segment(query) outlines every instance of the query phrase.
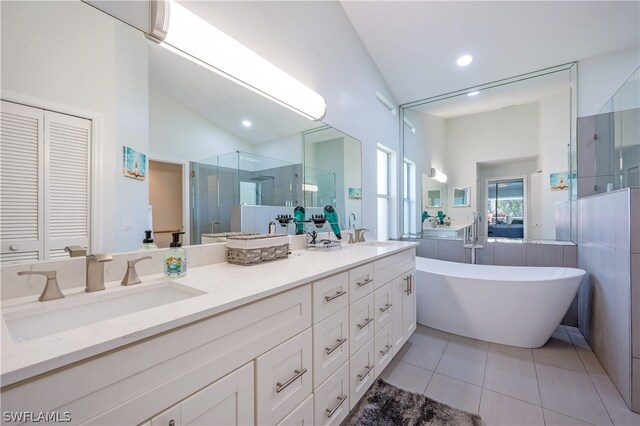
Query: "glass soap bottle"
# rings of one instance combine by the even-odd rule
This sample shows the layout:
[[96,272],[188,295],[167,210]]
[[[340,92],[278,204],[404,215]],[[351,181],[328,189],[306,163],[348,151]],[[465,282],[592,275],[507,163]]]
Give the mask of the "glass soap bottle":
[[145,237],[142,244],[139,249],[142,250],[153,250],[158,249],[158,246],[155,244],[153,239],[151,235],[153,231],[149,230],[145,230]]
[[178,278],[186,275],[187,271],[187,251],[181,247],[180,239],[180,235],[185,233],[183,232],[172,232],[173,241],[170,243],[170,247],[165,255],[164,270],[164,274],[166,278]]

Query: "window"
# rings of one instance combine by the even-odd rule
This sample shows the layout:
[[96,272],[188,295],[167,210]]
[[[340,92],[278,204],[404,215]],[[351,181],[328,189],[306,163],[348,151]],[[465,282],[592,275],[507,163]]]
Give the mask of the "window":
[[406,235],[416,233],[416,206],[415,201],[416,197],[415,168],[415,163],[405,158],[403,166],[404,186],[403,202],[404,202],[404,220],[403,222],[404,226],[403,233]]
[[525,209],[524,194],[524,180],[520,178],[518,179],[512,179],[492,180],[488,182],[487,193],[487,228],[489,237],[514,238],[524,238],[524,213]]
[[88,162],[90,153],[91,121],[45,110],[2,101],[0,144],[0,165],[2,184],[0,195],[0,222],[1,262],[26,262],[68,257],[64,246],[76,245],[88,247],[89,207],[89,177]]
[[377,229],[377,238],[380,240],[387,240],[389,237],[390,200],[390,153],[384,149],[378,148],[377,153],[377,210],[378,214]]

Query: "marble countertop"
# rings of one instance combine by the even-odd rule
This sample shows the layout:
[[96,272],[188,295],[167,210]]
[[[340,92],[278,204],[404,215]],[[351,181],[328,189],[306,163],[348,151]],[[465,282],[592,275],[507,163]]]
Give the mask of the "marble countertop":
[[[172,281],[205,293],[204,294],[153,308],[117,317],[23,342],[15,343],[10,336],[4,317],[1,324],[2,332],[0,367],[0,382],[3,387],[149,337],[296,287],[327,275],[334,274],[377,259],[419,245],[413,242],[398,241],[382,247],[363,244],[345,245],[339,249],[294,251],[288,259],[269,262],[251,266],[242,266],[225,263],[218,263],[189,269],[186,276]],[[48,307],[53,310],[53,304],[77,302],[82,298],[108,296],[116,291],[122,292],[166,282],[160,274],[142,276],[142,283],[128,288],[122,287],[119,282],[106,283],[106,291],[86,294],[83,287],[65,291],[66,298],[47,302],[34,302],[32,296],[7,300],[2,303],[3,313],[29,308]]]

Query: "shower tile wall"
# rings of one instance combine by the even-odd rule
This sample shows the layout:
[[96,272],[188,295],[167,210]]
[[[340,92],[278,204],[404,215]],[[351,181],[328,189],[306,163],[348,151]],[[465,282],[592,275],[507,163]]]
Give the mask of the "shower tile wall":
[[632,357],[640,356],[637,350],[638,343],[632,346],[632,331],[637,343],[639,331],[632,328],[632,314],[637,318],[638,312],[632,312],[632,290],[636,299],[639,286],[637,272],[632,274],[632,266],[638,259],[632,251],[637,249],[635,240],[640,239],[640,233],[633,233],[631,228],[637,226],[639,207],[632,208],[632,200],[637,204],[639,189],[625,189],[579,199],[578,211],[578,267],[587,272],[579,293],[578,313],[580,329],[607,372],[626,403],[631,407],[632,399],[637,400],[640,395],[632,395]]
[[[490,241],[484,243],[484,248],[476,251],[476,263],[486,265],[521,266],[554,266],[577,267],[578,262],[577,247],[571,243],[524,243],[520,241]],[[470,262],[470,249],[464,249],[462,240],[432,239],[407,239],[421,244],[417,248],[417,256],[455,262]],[[563,325],[578,326],[578,300],[577,296],[563,320]]]

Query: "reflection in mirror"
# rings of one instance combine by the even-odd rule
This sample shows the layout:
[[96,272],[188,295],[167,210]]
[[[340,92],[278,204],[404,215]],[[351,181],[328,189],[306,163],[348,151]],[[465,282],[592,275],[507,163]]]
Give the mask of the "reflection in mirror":
[[[88,247],[90,252],[136,250],[141,246],[145,229],[153,229],[159,247],[167,246],[170,234],[178,229],[185,231],[183,243],[200,243],[205,233],[242,230],[245,220],[242,210],[253,204],[263,210],[275,207],[288,213],[304,201],[302,189],[302,132],[327,126],[304,117],[215,74],[200,65],[147,39],[141,32],[82,2],[53,1],[45,2],[1,2],[2,84],[3,114],[5,102],[20,110],[34,106],[35,121],[60,126],[79,117],[72,134],[83,133],[86,137],[70,150],[61,145],[60,152],[73,153],[73,171],[69,162],[53,161],[62,157],[42,158],[32,157],[28,184],[44,178],[37,165],[40,160],[61,179],[49,195],[36,191],[28,201],[30,206],[59,207],[65,219],[39,226],[43,218],[20,210],[2,211],[2,218],[20,217],[29,219],[24,227],[12,234],[4,232],[7,222],[3,222],[2,262],[38,261],[69,256],[63,247],[70,245]],[[360,155],[347,152],[351,145],[346,143],[344,157],[355,164],[336,172],[336,203],[342,203],[342,211],[354,212],[360,221],[360,209],[356,210],[342,188],[337,180],[341,175],[344,184],[360,173]],[[146,158],[146,176],[142,177],[143,164],[138,164],[137,180],[123,175],[123,146],[132,148],[138,158]],[[264,232],[280,210],[271,210],[253,224],[253,230]],[[42,201],[55,192],[64,196],[47,204]],[[2,167],[9,161],[3,150]],[[46,229],[55,230],[55,234],[44,235]],[[3,196],[9,193],[3,185]],[[34,149],[38,152],[36,135]]]
[[330,204],[334,207],[338,216],[340,229],[352,229],[359,228],[362,222],[361,199],[361,142],[331,127],[324,127],[303,133],[304,148],[304,195],[307,218],[315,214],[324,214],[324,207]]
[[[421,194],[424,200],[416,217],[433,216],[435,211],[442,211],[444,216],[450,216],[452,232],[457,238],[457,230],[471,225],[474,210],[484,214],[479,229],[480,236],[496,236],[501,233],[507,238],[569,240],[575,227],[575,209],[571,210],[571,200],[576,198],[574,177],[576,172],[575,127],[575,64],[568,64],[407,104],[402,106],[404,157],[416,163],[417,172],[423,173]],[[520,178],[523,191],[520,202],[521,213],[512,209],[507,215],[507,204],[515,206],[516,201],[493,195],[489,190],[490,183],[514,177]],[[448,189],[437,186],[435,181],[427,177],[434,167],[446,174]],[[438,189],[448,195],[442,197],[442,206],[437,209],[434,205]],[[432,235],[433,223],[424,221],[422,229]],[[495,227],[520,228],[518,232],[503,232]],[[564,184],[557,185],[559,178]]]

